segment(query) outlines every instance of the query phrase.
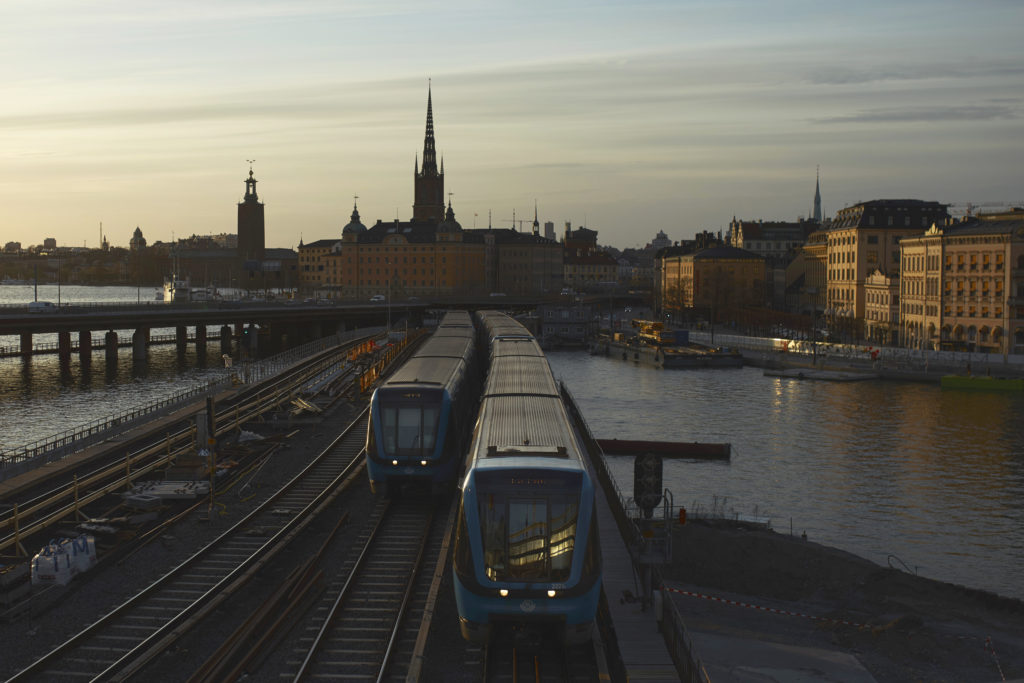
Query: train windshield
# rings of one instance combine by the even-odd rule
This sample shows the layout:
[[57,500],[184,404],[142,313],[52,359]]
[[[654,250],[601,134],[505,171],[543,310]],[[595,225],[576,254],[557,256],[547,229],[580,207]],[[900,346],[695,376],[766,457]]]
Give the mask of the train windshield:
[[380,421],[383,451],[389,456],[418,456],[433,451],[437,439],[442,400],[441,391],[415,391],[390,393],[380,399]]
[[581,475],[576,473],[521,470],[516,472],[479,472],[476,479],[482,532],[485,570],[488,579],[495,582],[565,582],[570,576],[578,518]]

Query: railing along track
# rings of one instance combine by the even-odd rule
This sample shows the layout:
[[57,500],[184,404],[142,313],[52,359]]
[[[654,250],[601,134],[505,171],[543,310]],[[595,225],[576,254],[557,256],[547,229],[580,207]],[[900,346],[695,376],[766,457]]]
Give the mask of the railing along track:
[[320,609],[326,612],[318,624],[311,624],[307,630],[312,636],[309,647],[301,652],[305,658],[297,666],[294,680],[326,677],[347,680],[355,678],[383,681],[387,671],[390,658],[395,651],[405,612],[429,541],[439,530],[433,529],[435,503],[430,501],[382,499],[373,512],[376,521],[366,532],[361,552],[346,563],[341,572],[344,579],[330,589]]
[[12,682],[39,678],[46,680],[75,677],[96,680],[121,680],[132,675],[164,650],[187,630],[186,622],[214,606],[259,564],[265,562],[322,508],[343,482],[351,482],[364,465],[362,457],[367,411],[363,413],[323,452],[278,492],[234,526],[156,582],[12,678]]

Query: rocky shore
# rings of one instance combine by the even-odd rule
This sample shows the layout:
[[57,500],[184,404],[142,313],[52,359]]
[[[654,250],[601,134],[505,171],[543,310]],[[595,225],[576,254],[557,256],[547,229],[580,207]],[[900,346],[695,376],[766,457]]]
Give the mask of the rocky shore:
[[686,624],[699,644],[701,632],[728,635],[803,648],[818,648],[854,656],[879,683],[911,681],[997,681],[1024,678],[1024,601],[934,580],[879,565],[847,552],[756,526],[724,520],[694,520],[674,529],[672,565],[664,570],[665,583]]

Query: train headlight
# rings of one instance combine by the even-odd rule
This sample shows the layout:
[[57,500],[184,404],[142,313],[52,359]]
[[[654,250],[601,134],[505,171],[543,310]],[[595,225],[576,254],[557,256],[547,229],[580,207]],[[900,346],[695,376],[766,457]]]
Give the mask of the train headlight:
[[508,589],[499,589],[499,595],[502,597],[507,597],[509,593]]
[[398,465],[398,460],[396,459],[395,458],[392,462],[393,465],[396,466]]
[[548,590],[546,595],[550,598],[554,598],[556,595],[556,591],[554,590]]
[[421,460],[421,466],[426,466],[427,464],[427,460],[423,459],[425,460]]

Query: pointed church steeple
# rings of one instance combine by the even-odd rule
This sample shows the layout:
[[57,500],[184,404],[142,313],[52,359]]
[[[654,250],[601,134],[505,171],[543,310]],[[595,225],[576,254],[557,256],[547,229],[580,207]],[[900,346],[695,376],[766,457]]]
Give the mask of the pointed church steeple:
[[432,109],[432,90],[428,80],[428,97],[425,134],[422,163],[414,173],[414,193],[413,220],[431,220],[439,223],[445,219],[444,191],[444,180],[443,159],[440,172],[438,171]]
[[424,175],[429,173],[435,175],[438,173],[436,160],[436,156],[432,110],[432,95],[430,85],[428,81],[428,99],[426,121],[426,129],[424,145],[424,158],[422,170]]
[[822,220],[821,198],[820,191],[820,165],[816,171],[816,187],[814,200],[813,219],[816,222],[820,224]]
[[533,233],[535,236],[539,235],[540,227],[538,217],[537,203],[535,199],[535,216],[533,222]]

